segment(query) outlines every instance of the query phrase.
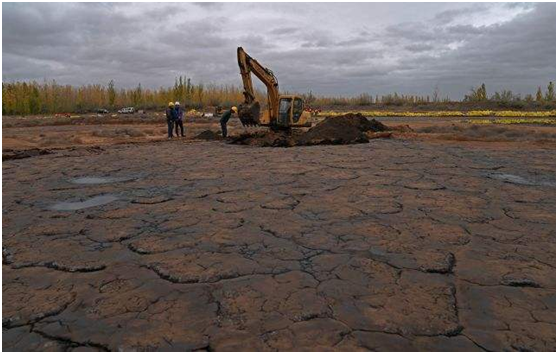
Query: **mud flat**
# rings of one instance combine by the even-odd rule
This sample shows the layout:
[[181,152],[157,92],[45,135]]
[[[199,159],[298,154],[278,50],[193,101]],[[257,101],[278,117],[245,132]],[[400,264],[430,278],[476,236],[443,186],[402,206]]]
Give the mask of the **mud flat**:
[[[233,145],[220,141],[175,141],[106,146],[101,149],[57,149],[48,154],[3,161],[3,350],[434,350],[439,351],[526,350],[555,351],[555,244],[555,151],[553,145],[451,142],[441,143],[421,140],[377,139],[365,144],[299,147],[284,149]],[[102,183],[74,183],[78,178],[94,178]],[[70,208],[51,208],[58,203],[81,203]],[[118,196],[109,200],[98,201],[99,196]]]

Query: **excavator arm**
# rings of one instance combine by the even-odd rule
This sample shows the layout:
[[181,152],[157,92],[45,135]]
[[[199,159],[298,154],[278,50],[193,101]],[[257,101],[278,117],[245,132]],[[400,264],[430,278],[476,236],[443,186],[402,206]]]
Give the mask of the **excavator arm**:
[[278,82],[272,71],[264,67],[256,60],[251,57],[244,51],[242,47],[238,47],[237,52],[237,57],[244,88],[244,103],[239,106],[238,115],[243,125],[248,126],[252,126],[259,125],[260,105],[256,100],[255,94],[252,82],[251,73],[263,82],[267,89],[268,106],[270,122],[272,123],[277,119],[279,111],[279,93]]

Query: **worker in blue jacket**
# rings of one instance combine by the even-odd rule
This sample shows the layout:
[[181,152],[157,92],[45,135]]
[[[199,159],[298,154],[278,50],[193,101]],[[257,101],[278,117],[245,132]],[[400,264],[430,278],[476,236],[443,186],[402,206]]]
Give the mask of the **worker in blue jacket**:
[[172,139],[173,135],[174,122],[175,118],[175,113],[174,104],[173,102],[169,102],[166,111],[166,115],[168,130],[168,139]]
[[179,127],[181,132],[180,136],[185,138],[183,120],[184,113],[181,107],[180,106],[180,102],[176,101],[174,105],[175,121],[175,130],[177,138],[179,135]]

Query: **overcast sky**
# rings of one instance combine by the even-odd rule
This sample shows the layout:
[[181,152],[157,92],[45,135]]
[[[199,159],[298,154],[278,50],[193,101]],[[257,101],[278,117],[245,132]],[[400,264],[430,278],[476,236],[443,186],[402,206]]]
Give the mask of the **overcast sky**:
[[437,84],[443,95],[461,99],[471,86],[485,82],[489,93],[506,87],[518,93],[533,93],[539,85],[544,86],[556,76],[556,3],[353,3],[349,4],[331,3],[122,3],[102,4],[79,3],[2,3],[3,81],[54,79],[63,84],[106,83],[113,78],[119,87],[132,87],[141,82],[144,87],[172,86],[175,76],[186,75],[196,82],[241,84],[236,58],[236,46],[243,46],[248,53],[275,72],[282,90],[326,94],[351,95],[366,92],[374,95],[396,91],[411,94],[430,94]]

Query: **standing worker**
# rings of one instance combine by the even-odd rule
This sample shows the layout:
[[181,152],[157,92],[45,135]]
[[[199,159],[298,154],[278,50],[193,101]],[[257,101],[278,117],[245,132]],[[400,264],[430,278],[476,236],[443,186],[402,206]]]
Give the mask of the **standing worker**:
[[177,138],[179,135],[179,131],[178,130],[180,126],[181,135],[180,133],[181,138],[186,136],[184,134],[183,117],[184,114],[179,102],[180,101],[176,101],[174,105],[175,115],[175,128]]
[[223,137],[226,138],[227,136],[227,124],[232,114],[237,112],[238,111],[236,106],[234,106],[230,109],[225,111],[222,116],[221,115],[220,121],[222,132]]
[[173,135],[174,122],[175,118],[175,113],[174,106],[173,102],[169,102],[166,111],[166,115],[168,130],[168,139],[172,139]]

